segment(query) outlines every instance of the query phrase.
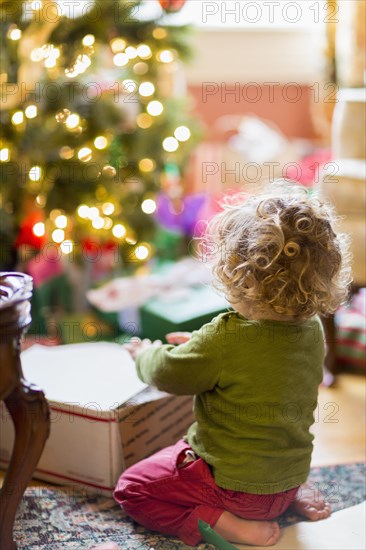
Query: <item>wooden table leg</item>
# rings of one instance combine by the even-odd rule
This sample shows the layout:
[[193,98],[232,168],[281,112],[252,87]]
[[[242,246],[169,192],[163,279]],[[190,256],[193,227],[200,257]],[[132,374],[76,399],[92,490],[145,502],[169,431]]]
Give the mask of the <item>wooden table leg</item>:
[[23,494],[39,460],[49,433],[50,420],[48,404],[42,391],[37,387],[22,381],[4,401],[13,421],[15,430],[15,439],[11,459],[1,491],[0,498],[0,537],[2,550],[15,550],[17,546],[13,540],[13,526],[17,509]]

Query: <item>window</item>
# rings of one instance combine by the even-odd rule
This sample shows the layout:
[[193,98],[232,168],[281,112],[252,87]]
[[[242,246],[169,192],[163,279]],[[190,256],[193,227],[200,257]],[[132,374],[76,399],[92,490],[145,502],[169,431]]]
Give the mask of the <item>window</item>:
[[[164,15],[164,20],[170,24],[190,24],[207,30],[219,28],[223,30],[264,29],[272,30],[277,29],[298,30],[299,28],[313,30],[322,27],[326,19],[333,16],[326,13],[326,0],[299,0],[295,1],[283,0],[243,0],[239,1],[231,0],[188,0],[179,13]],[[139,9],[139,17],[148,19],[159,14],[162,11],[157,1],[146,0]]]

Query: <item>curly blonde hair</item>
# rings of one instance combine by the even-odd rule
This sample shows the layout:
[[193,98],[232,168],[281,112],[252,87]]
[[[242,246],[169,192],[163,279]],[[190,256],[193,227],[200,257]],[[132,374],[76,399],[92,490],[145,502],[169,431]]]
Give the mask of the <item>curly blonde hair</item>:
[[204,241],[212,253],[214,280],[215,287],[223,290],[231,303],[250,302],[251,312],[270,313],[297,319],[305,319],[317,314],[332,314],[347,298],[351,277],[348,235],[335,233],[337,218],[332,207],[322,201],[314,194],[310,196],[304,188],[286,185],[258,196],[245,197],[245,201],[236,199],[235,204],[225,204],[222,211],[211,220]]

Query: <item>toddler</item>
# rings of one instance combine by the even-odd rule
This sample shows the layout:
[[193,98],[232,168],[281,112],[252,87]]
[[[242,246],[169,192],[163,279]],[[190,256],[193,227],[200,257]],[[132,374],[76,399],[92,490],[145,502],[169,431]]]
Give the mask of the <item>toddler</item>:
[[179,537],[185,544],[196,546],[201,540],[197,519],[203,519],[219,534],[232,543],[267,546],[276,544],[281,534],[276,519],[291,505],[300,514],[311,520],[318,520],[330,516],[330,507],[322,496],[305,483],[310,469],[313,437],[309,429],[313,422],[325,351],[322,326],[318,316],[332,313],[346,299],[350,276],[346,236],[334,233],[335,218],[331,207],[301,189],[285,188],[279,192],[250,197],[245,203],[228,205],[210,222],[208,230],[215,282],[224,292],[232,308],[191,334],[170,334],[166,346],[160,342],[140,341],[126,345],[136,362],[137,374],[145,382],[171,394],[194,396],[195,421],[184,438],[129,468],[121,475],[114,493],[115,498],[129,516],[148,529]]

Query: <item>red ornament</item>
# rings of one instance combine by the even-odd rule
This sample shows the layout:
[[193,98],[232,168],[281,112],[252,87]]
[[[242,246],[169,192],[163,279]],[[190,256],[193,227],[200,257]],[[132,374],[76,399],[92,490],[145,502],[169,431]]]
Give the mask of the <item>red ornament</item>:
[[162,8],[168,13],[174,13],[180,11],[181,9],[184,5],[186,1],[187,0],[159,0],[159,2]]
[[30,213],[25,216],[21,222],[16,240],[15,245],[18,248],[23,245],[27,245],[34,249],[39,250],[42,248],[47,241],[46,235],[40,236],[34,235],[33,228],[36,223],[43,221],[44,217],[43,213],[36,211]]

